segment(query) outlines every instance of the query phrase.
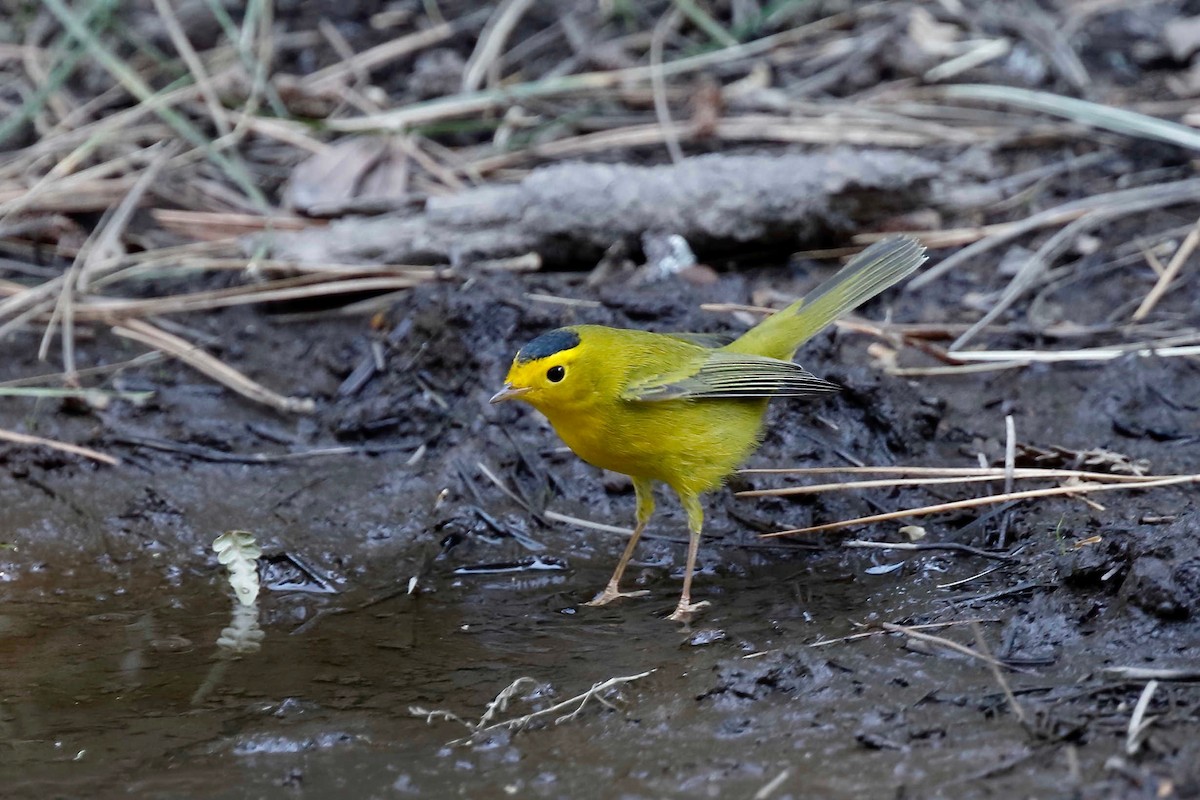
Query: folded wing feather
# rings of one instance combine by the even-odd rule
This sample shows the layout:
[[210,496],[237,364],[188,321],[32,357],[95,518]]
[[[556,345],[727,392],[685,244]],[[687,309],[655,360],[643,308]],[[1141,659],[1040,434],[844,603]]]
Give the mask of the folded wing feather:
[[650,402],[683,399],[756,398],[789,396],[798,397],[818,395],[839,391],[837,385],[818,378],[799,365],[792,362],[765,357],[725,352],[714,352],[705,359],[697,371],[689,375],[657,375],[635,381],[626,387],[622,397],[627,400]]

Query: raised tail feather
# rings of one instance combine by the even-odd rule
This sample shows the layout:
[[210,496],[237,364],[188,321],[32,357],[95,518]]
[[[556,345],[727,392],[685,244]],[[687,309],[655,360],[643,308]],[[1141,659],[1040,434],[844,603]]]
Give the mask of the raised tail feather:
[[857,255],[839,271],[807,295],[755,326],[725,348],[729,351],[790,360],[801,345],[838,318],[911,274],[926,260],[925,249],[915,238],[904,236],[877,242]]

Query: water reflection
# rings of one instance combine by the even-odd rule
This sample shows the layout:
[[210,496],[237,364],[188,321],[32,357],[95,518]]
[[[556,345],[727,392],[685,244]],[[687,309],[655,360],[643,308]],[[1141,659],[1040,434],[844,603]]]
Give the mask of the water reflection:
[[[854,631],[849,617],[904,607],[912,586],[881,575],[866,584],[836,570],[811,571],[799,563],[757,564],[743,574],[708,577],[702,591],[714,600],[714,613],[688,632],[662,619],[673,607],[676,584],[664,569],[649,569],[651,597],[595,610],[578,606],[607,575],[606,559],[584,569],[456,575],[444,568],[427,577],[416,593],[382,575],[363,578],[341,594],[265,591],[253,606],[232,603],[222,575],[209,571],[170,576],[155,563],[127,565],[130,577],[120,594],[111,590],[112,576],[29,574],[5,585],[7,615],[0,619],[0,779],[19,796],[86,796],[95,785],[124,785],[141,796],[292,797],[297,785],[316,796],[356,796],[497,790],[551,797],[587,794],[610,779],[635,796],[663,796],[658,758],[705,765],[719,762],[726,744],[763,734],[743,705],[710,701],[712,686],[745,656],[767,652],[788,662],[781,649]],[[811,748],[821,728],[801,693],[832,691],[781,665],[798,683],[781,696],[772,684],[753,689],[755,715],[801,727],[757,757],[764,769],[720,785],[746,787],[749,794],[789,764],[800,741]],[[531,714],[526,733],[490,730],[478,746],[446,748],[464,733],[461,725],[413,716],[409,707],[445,711],[476,722],[504,688],[525,675],[533,682],[520,684],[503,719]],[[588,699],[578,716],[553,724],[576,709],[590,686],[655,671],[621,688],[622,702],[609,709],[604,690]],[[860,664],[880,643],[867,643],[838,656]]]

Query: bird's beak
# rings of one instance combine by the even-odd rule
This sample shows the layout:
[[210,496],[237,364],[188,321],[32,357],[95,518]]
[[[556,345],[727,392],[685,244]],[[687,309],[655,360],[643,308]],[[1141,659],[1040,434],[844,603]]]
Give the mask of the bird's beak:
[[511,382],[506,382],[500,390],[490,398],[490,403],[495,404],[506,401],[516,399],[530,391],[530,387],[514,387]]

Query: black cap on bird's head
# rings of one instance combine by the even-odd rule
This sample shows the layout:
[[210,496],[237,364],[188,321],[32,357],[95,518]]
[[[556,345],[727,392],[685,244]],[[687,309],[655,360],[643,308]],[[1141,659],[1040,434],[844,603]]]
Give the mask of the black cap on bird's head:
[[[504,387],[491,398],[492,403],[523,397],[527,400],[533,400],[529,393],[539,387],[545,388],[549,384],[561,384],[566,374],[566,367],[555,356],[576,348],[582,343],[579,332],[570,328],[559,328],[540,335],[520,349],[513,360]],[[556,363],[547,363],[548,359]]]
[[519,363],[526,363],[551,356],[562,351],[574,348],[580,344],[580,336],[576,331],[566,328],[559,328],[540,335],[521,348],[516,355],[515,360]]

